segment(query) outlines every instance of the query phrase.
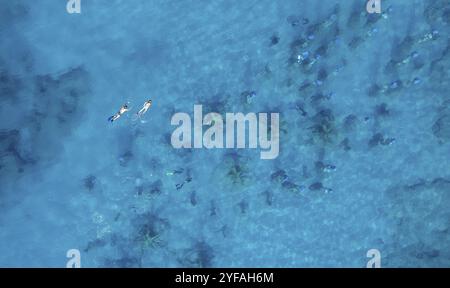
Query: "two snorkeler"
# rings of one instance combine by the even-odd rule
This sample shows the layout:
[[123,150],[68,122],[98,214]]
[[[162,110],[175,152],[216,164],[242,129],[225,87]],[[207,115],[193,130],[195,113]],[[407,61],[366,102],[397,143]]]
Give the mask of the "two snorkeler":
[[[119,110],[117,113],[112,116],[108,118],[108,121],[113,122],[120,118],[121,116],[130,110],[129,106],[126,104],[124,104]],[[136,114],[138,118],[142,117],[152,105],[152,100],[147,100],[144,104],[143,106]]]

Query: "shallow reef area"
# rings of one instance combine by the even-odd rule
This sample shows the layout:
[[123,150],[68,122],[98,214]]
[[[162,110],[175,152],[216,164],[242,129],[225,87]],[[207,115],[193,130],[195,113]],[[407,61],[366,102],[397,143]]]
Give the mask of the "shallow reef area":
[[[0,8],[0,257],[1,267],[64,267],[68,249],[80,249],[83,267],[366,267],[368,249],[380,250],[382,267],[448,267],[450,263],[449,163],[450,143],[450,38],[450,3],[446,0],[424,1],[382,0],[382,14],[367,14],[365,0],[244,1],[232,0],[202,1],[82,1],[82,14],[68,15],[64,6],[50,1],[2,1]],[[194,104],[203,105],[203,113],[279,113],[280,149],[277,159],[261,160],[259,149],[174,149],[171,144],[171,118],[176,112],[192,113]],[[107,119],[126,103],[132,109],[111,124]],[[135,115],[146,100],[152,99],[152,107],[140,118]]]

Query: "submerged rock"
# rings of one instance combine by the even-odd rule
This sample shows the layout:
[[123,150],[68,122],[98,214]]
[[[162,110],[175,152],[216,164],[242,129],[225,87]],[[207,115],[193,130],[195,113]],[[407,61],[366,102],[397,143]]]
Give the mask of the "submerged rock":
[[5,72],[0,71],[0,95],[2,95],[3,100],[4,98],[14,100],[16,99],[18,94],[22,88],[22,84],[19,78],[13,75],[11,75]]
[[3,169],[3,167],[9,167],[10,168],[14,166],[14,169],[10,171],[12,171],[23,172],[26,165],[31,164],[35,164],[35,162],[32,158],[25,150],[21,149],[22,146],[21,143],[23,139],[21,138],[20,131],[16,129],[11,130],[0,130],[0,169]]
[[316,182],[312,184],[309,187],[310,190],[312,191],[316,191],[320,190],[324,188],[323,184],[320,182]]
[[449,142],[450,140],[450,114],[445,114],[435,121],[434,125],[432,126],[432,130],[433,134],[443,142]]
[[183,254],[178,260],[181,265],[186,267],[193,268],[207,268],[213,266],[213,260],[215,256],[212,247],[207,243],[203,241],[199,241],[193,245],[190,249],[185,250]]
[[88,191],[92,191],[95,187],[97,180],[95,176],[94,175],[90,175],[83,179],[84,186]]
[[285,171],[283,170],[279,170],[271,174],[271,180],[275,182],[279,182],[280,183],[285,181],[288,177]]

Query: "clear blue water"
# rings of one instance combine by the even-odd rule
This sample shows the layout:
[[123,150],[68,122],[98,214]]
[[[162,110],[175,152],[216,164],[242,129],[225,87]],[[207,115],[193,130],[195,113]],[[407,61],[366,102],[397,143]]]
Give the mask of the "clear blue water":
[[[383,15],[367,14],[364,0],[337,1],[295,0],[290,1],[186,0],[111,0],[81,1],[82,14],[67,14],[65,0],[16,1],[0,0],[0,267],[66,267],[68,249],[80,249],[82,267],[366,267],[368,249],[379,249],[382,267],[450,267],[450,150],[449,43],[450,1],[382,0]],[[260,160],[259,151],[247,149],[175,149],[170,145],[171,117],[176,112],[192,113],[194,104],[203,104],[204,110],[219,112],[279,112],[281,121],[280,154],[276,160]],[[112,124],[106,120],[127,100],[133,110]],[[132,116],[149,97],[154,103],[141,122]],[[245,102],[246,90],[257,92],[250,105]],[[299,62],[297,56],[309,52],[307,59]],[[324,171],[327,164],[337,167],[334,171]]]

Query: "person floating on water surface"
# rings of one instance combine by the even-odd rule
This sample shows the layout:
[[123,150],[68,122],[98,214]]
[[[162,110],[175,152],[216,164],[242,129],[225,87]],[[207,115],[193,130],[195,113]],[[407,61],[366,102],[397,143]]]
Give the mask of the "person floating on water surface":
[[108,118],[108,121],[113,122],[122,116],[125,112],[129,111],[129,108],[127,104],[124,104],[117,113],[112,116]]
[[136,113],[139,118],[144,114],[146,113],[149,108],[150,108],[152,104],[152,100],[147,100],[144,104],[142,108]]

